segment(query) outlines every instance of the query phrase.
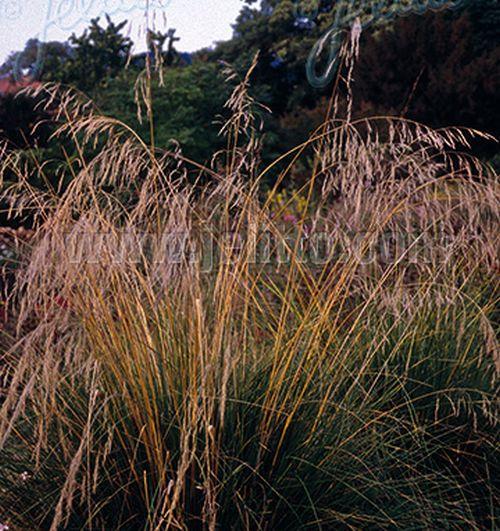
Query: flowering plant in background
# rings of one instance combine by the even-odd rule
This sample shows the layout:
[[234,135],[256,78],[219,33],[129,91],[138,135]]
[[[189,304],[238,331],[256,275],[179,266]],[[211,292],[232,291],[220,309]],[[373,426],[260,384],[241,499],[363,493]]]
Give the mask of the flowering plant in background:
[[306,216],[308,207],[308,200],[301,192],[290,189],[285,189],[273,195],[268,194],[268,202],[272,217],[276,220],[282,221],[286,223],[296,224]]

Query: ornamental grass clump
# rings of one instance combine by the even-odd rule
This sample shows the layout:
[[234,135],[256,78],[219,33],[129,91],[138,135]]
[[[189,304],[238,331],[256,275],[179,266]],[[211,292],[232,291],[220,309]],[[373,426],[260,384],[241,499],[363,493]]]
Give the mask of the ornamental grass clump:
[[[15,213],[34,212],[34,236],[19,263],[15,289],[8,302],[20,312],[17,330],[1,359],[5,395],[0,410],[0,521],[14,529],[280,529],[427,528],[482,529],[495,527],[497,402],[496,387],[500,366],[496,323],[498,319],[498,177],[465,152],[475,131],[457,129],[435,130],[400,119],[342,120],[331,116],[307,141],[264,170],[259,166],[260,128],[246,78],[236,87],[228,106],[232,116],[223,130],[228,146],[208,168],[185,159],[180,148],[167,152],[145,144],[128,126],[101,115],[69,93],[58,94],[60,129],[55,133],[73,141],[79,157],[68,163],[73,178],[65,190],[38,190],[13,155],[3,161],[3,172],[17,168],[18,182],[6,188],[3,196]],[[274,199],[305,150],[314,152],[315,163],[301,187],[285,197],[302,205],[293,223],[281,223],[288,205]],[[43,87],[52,95],[56,98],[56,87]]]

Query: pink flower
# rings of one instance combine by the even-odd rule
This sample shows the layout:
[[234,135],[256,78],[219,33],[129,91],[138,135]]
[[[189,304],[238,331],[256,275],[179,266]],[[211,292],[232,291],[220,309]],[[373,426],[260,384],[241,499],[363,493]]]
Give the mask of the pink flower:
[[283,219],[283,221],[290,223],[297,224],[298,220],[298,219],[295,215],[291,214],[285,214],[282,219]]

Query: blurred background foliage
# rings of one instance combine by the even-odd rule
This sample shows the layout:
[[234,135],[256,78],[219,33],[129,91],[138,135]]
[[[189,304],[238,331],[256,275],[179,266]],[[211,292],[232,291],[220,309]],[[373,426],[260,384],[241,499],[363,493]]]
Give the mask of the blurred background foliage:
[[[148,63],[153,68],[161,62],[162,76],[156,76],[152,88],[154,104],[155,146],[167,149],[173,138],[179,142],[186,156],[204,163],[221,145],[218,122],[224,114],[224,104],[231,89],[221,75],[222,63],[231,63],[237,72],[244,73],[258,51],[259,64],[252,78],[252,94],[272,111],[265,117],[267,134],[264,140],[263,159],[267,162],[307,138],[311,131],[323,121],[332,87],[319,90],[310,86],[305,75],[305,62],[315,42],[332,25],[334,18],[334,0],[302,0],[299,6],[293,0],[244,0],[231,40],[219,43],[216,47],[189,54],[179,52],[182,41],[173,31],[148,33],[149,53],[131,55],[133,42],[122,33],[126,23],[95,19],[81,36],[72,35],[67,42],[48,42],[43,47],[42,81],[53,81],[74,87],[92,98],[102,112],[122,120],[133,127],[149,142],[150,128],[147,119],[140,120],[136,103],[136,82]],[[354,117],[374,115],[394,115],[416,120],[435,127],[461,125],[475,128],[499,136],[498,96],[500,85],[500,4],[495,0],[474,0],[453,11],[430,12],[375,23],[362,33],[360,55],[354,71]],[[0,130],[12,149],[49,149],[52,158],[62,157],[58,144],[50,141],[50,118],[35,99],[12,90],[2,90],[0,94]],[[0,68],[3,81],[15,85],[19,77],[37,73],[40,43],[32,38],[23,50],[12,54]],[[475,152],[488,162],[498,160],[496,144],[484,142],[475,146]],[[33,132],[33,125],[43,119],[44,125]]]

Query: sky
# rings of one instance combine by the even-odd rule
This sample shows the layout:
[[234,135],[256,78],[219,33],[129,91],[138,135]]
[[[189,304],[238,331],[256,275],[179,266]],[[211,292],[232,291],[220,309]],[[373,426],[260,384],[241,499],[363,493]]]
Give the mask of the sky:
[[149,26],[164,31],[168,28],[177,28],[176,36],[182,38],[175,47],[180,51],[193,51],[212,45],[215,41],[228,40],[232,34],[231,25],[235,20],[243,4],[243,0],[0,0],[0,65],[11,51],[23,49],[25,42],[30,38],[36,37],[43,41],[59,40],[64,42],[74,31],[78,36],[89,24],[90,19],[105,13],[112,13],[112,20],[118,22],[126,19],[129,23],[123,32],[129,34],[137,46],[135,51],[143,51],[145,47],[145,30],[146,25],[145,8],[149,3]]

